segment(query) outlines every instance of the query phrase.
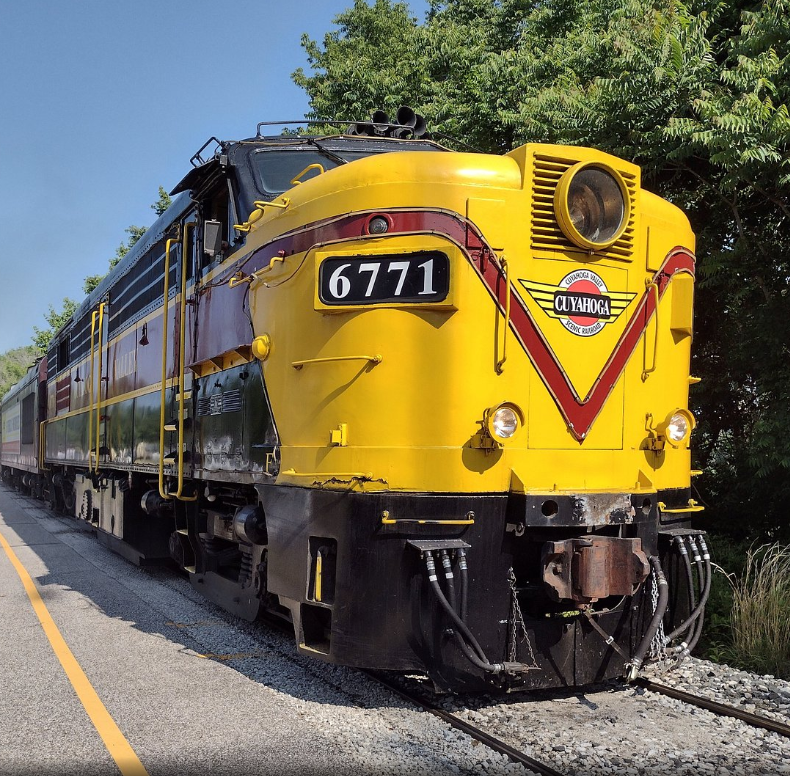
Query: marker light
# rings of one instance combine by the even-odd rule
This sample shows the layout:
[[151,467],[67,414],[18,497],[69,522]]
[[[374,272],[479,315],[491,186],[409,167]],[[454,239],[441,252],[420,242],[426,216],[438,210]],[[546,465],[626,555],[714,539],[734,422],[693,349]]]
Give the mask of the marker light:
[[389,228],[389,222],[384,216],[373,216],[368,223],[367,229],[370,234],[382,234],[387,232]]
[[567,238],[580,247],[590,250],[607,247],[621,236],[627,224],[630,202],[626,186],[615,170],[601,163],[578,163],[564,173],[555,192],[554,203],[556,219]]

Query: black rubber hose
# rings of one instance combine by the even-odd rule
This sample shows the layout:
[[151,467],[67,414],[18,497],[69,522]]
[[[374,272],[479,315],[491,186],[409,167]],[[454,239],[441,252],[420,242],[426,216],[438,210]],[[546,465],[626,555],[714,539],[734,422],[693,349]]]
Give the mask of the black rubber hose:
[[650,556],[649,560],[655,573],[658,586],[658,599],[656,609],[645,633],[631,661],[631,669],[628,676],[629,681],[633,681],[636,677],[666,611],[668,600],[668,584],[659,560],[658,556]]
[[451,561],[447,550],[441,550],[439,554],[445,576],[449,601],[453,610],[457,611],[457,601],[454,580],[454,576]]
[[458,563],[460,574],[460,616],[462,621],[466,622],[467,614],[467,601],[468,579],[468,568],[465,551],[462,547],[457,550]]
[[[697,566],[699,582],[701,592],[699,601],[687,620],[682,623],[664,638],[664,645],[668,644],[691,627],[703,612],[709,596],[711,583],[710,557],[703,539],[703,558],[700,558],[699,553],[694,546],[695,560]],[[703,568],[701,562],[704,558],[705,564],[705,570],[703,573]],[[682,651],[685,647],[681,646],[677,651]],[[693,542],[691,536],[688,541]]]
[[[680,623],[676,629],[672,631],[669,635],[664,637],[664,645],[669,644],[671,640],[688,630],[697,617],[696,608],[697,604],[694,584],[693,573],[689,556],[684,540],[682,536],[674,536],[674,542],[683,561],[686,572],[689,604],[689,614],[687,618]],[[700,583],[700,593],[703,587]]]
[[690,559],[682,537],[676,536],[675,541],[684,563],[686,571],[688,584],[689,614],[694,611],[696,604],[696,596],[694,586],[693,576]]
[[440,604],[457,628],[456,632],[459,638],[466,639],[467,644],[473,648],[476,655],[472,655],[471,651],[463,650],[465,655],[476,665],[487,672],[501,673],[501,668],[490,663],[472,633],[456,612],[450,605],[440,587],[436,573],[436,569],[433,557],[430,552],[425,552],[424,557],[430,585]]
[[698,561],[696,556],[695,556],[701,581],[704,578],[703,588],[700,601],[700,611],[696,622],[696,626],[689,640],[687,645],[681,645],[682,649],[679,649],[681,659],[687,657],[695,647],[701,635],[704,622],[704,609],[710,593],[712,572],[710,557],[707,547],[702,537],[698,537],[702,556]]

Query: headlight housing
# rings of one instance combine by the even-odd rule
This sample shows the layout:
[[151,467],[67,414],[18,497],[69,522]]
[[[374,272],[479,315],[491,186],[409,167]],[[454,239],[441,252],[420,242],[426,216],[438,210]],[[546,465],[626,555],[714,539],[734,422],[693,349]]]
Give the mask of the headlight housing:
[[690,411],[683,409],[677,409],[667,417],[663,425],[663,435],[672,446],[678,447],[688,442],[690,436],[696,425],[696,421],[693,415]]
[[509,402],[504,402],[485,411],[485,427],[490,437],[498,442],[506,441],[512,438],[523,424],[523,413],[517,405]]
[[557,186],[554,198],[555,214],[559,225],[566,237],[576,245],[587,250],[603,249],[615,242],[623,233],[627,225],[630,211],[630,199],[627,188],[622,178],[614,169],[603,163],[580,162],[574,165],[564,173]]

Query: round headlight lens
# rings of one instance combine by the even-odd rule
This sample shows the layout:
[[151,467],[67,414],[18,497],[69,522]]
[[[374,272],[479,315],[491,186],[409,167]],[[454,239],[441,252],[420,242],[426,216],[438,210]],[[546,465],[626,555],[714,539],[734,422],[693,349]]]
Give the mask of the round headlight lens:
[[555,204],[559,223],[568,238],[581,247],[590,248],[609,245],[620,236],[625,227],[628,209],[627,197],[624,187],[614,173],[600,167],[579,165],[565,173],[566,179],[558,186]]
[[509,407],[501,407],[495,411],[491,422],[491,426],[496,436],[505,439],[512,437],[518,428],[518,417],[515,411]]
[[691,428],[689,420],[683,413],[675,413],[671,417],[666,429],[666,433],[673,442],[681,442],[689,435]]

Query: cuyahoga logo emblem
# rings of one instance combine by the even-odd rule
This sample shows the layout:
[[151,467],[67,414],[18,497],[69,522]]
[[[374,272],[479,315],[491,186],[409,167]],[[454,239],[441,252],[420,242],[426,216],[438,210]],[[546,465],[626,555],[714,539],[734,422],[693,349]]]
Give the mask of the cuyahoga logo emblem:
[[578,269],[566,275],[557,286],[520,279],[521,283],[541,308],[548,316],[559,320],[562,325],[573,334],[586,337],[595,335],[607,325],[617,319],[635,297],[635,293],[609,291],[601,277],[593,271],[586,269]]

